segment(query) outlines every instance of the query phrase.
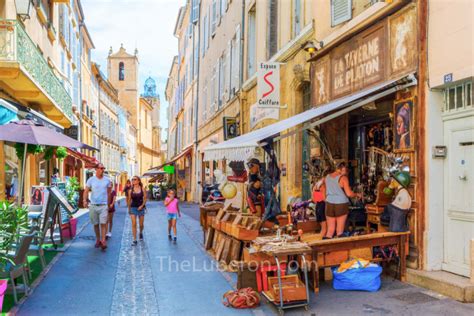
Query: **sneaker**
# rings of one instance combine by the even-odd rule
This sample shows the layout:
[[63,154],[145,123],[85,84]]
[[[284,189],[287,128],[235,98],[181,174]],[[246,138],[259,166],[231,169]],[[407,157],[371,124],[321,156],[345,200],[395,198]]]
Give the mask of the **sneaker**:
[[95,246],[95,248],[99,248],[101,246],[101,242],[100,241],[96,241]]
[[176,244],[177,242],[177,237],[174,237],[173,239],[173,243]]
[[143,233],[140,233],[139,236],[140,241],[143,241],[144,237],[143,239]]
[[172,237],[170,233],[168,236],[169,241],[172,241]]
[[112,233],[110,232],[109,231],[106,235],[106,239],[111,238],[112,237]]
[[135,239],[132,243],[132,246],[137,246],[137,242],[138,243]]

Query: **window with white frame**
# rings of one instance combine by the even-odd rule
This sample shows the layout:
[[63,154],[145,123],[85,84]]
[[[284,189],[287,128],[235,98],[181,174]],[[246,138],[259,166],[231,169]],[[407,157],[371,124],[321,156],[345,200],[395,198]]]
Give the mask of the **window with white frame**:
[[450,112],[468,109],[471,109],[473,106],[473,96],[472,81],[468,81],[470,82],[465,82],[445,89],[445,97],[444,95],[445,103],[445,109],[444,107],[445,112]]
[[256,7],[254,6],[248,11],[248,25],[247,36],[248,40],[247,47],[247,78],[250,78],[256,71]]
[[302,22],[303,17],[302,12],[302,5],[301,0],[293,0],[293,7],[292,24],[293,38],[297,36],[301,32],[302,26],[303,20]]

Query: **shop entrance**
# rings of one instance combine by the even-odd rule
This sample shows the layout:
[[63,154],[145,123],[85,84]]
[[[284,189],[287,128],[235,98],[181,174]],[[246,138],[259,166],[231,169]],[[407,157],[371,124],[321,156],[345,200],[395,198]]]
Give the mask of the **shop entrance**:
[[350,112],[348,116],[349,134],[348,145],[348,160],[351,170],[349,181],[354,186],[361,186],[356,191],[363,191],[366,198],[366,203],[373,203],[376,199],[376,188],[378,181],[382,180],[385,172],[384,168],[388,168],[387,164],[389,160],[381,161],[382,158],[373,154],[370,149],[374,147],[389,153],[393,151],[393,125],[392,121],[393,105],[394,97],[389,97],[378,101],[368,104],[357,110]]
[[448,150],[444,165],[444,173],[445,177],[444,184],[444,258],[443,269],[460,275],[469,276],[470,272],[469,264],[470,260],[470,240],[474,238],[474,199],[473,195],[474,189],[474,116],[471,112],[471,116],[444,121],[444,134],[445,144]]

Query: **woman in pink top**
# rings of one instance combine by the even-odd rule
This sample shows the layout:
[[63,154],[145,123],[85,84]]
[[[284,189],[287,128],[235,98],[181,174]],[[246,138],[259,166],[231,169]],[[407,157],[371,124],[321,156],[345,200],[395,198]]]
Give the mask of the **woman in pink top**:
[[[167,209],[168,225],[168,238],[171,242],[172,239],[175,244],[177,241],[177,230],[176,226],[177,216],[181,217],[181,214],[179,208],[179,201],[173,189],[169,189],[171,190],[168,190],[166,200],[165,198],[164,205],[165,205]],[[173,239],[171,233],[171,228],[173,228],[174,235]]]

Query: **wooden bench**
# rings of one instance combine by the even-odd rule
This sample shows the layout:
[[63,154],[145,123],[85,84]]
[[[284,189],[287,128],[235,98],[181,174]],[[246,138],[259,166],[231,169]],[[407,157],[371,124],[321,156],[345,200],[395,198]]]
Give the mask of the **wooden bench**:
[[[343,257],[339,260],[331,260],[331,264],[327,265],[319,266],[318,261],[318,254],[327,254],[344,251],[348,252],[355,249],[371,248],[379,246],[383,246],[396,245],[398,250],[398,254],[400,258],[400,268],[399,279],[404,282],[406,278],[406,257],[408,253],[408,237],[411,232],[402,232],[398,233],[394,232],[384,232],[382,233],[375,233],[364,235],[350,237],[329,239],[325,240],[316,240],[308,242],[308,244],[312,249],[311,272],[313,283],[313,288],[316,293],[319,292],[319,269],[325,267],[336,266],[348,259]],[[380,261],[380,259],[372,259],[372,261]]]

